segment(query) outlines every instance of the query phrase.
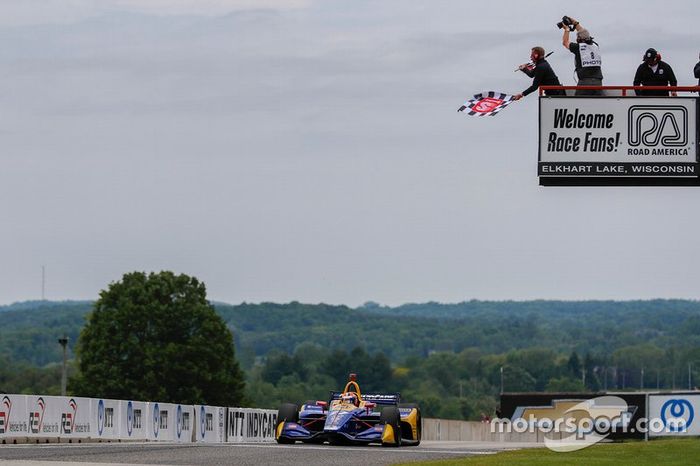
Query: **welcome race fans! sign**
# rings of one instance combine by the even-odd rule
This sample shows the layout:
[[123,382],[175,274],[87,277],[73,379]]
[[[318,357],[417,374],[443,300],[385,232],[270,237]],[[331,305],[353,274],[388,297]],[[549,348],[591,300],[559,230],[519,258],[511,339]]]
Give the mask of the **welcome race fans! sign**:
[[658,98],[572,97],[540,98],[540,130],[538,175],[542,177],[696,177],[700,174],[698,164],[697,99],[681,97]]

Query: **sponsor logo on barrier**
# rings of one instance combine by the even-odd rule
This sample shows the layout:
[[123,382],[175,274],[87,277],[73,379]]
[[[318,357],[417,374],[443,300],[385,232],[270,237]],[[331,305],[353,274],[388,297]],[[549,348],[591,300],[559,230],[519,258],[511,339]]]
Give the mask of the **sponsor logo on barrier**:
[[29,413],[29,421],[30,433],[37,434],[41,432],[43,427],[43,419],[46,407],[46,403],[42,397],[39,397],[36,402],[36,406]]
[[158,402],[154,404],[153,413],[153,433],[155,438],[159,438],[158,437],[160,426],[161,419]]
[[127,404],[127,420],[126,424],[127,428],[127,432],[128,436],[131,436],[133,431],[134,425],[134,411],[133,404],[130,400]]
[[2,401],[2,405],[0,405],[0,434],[5,434],[8,429],[8,425],[10,421],[10,418],[12,403],[9,397],[5,396]]
[[229,410],[229,424],[228,433],[230,437],[242,437],[248,439],[270,439],[274,438],[274,430],[277,417],[276,413],[254,412],[235,411]]
[[69,434],[73,433],[73,430],[75,419],[77,412],[77,405],[74,399],[70,399],[68,405],[72,412],[65,412],[61,413],[61,428],[63,433]]
[[105,421],[105,409],[104,400],[100,399],[98,403],[97,414],[97,424],[98,434],[101,436],[103,432]]
[[204,406],[201,406],[200,411],[200,428],[201,438],[204,439],[206,431],[205,426],[205,416],[207,416],[206,411]]
[[181,405],[177,405],[176,416],[176,430],[177,438],[180,439],[182,433],[183,427],[182,410]]
[[603,396],[586,400],[553,400],[552,406],[523,407],[517,408],[512,419],[496,419],[491,424],[491,433],[539,433],[543,435],[545,445],[550,449],[557,452],[566,452],[580,450],[603,440],[612,434],[682,435],[694,422],[694,406],[690,400],[682,398],[667,399],[660,408],[658,417],[638,417],[633,420],[638,407],[628,405],[624,399],[616,396]]
[[633,147],[641,146],[650,147],[662,146],[679,147],[686,146],[688,141],[688,111],[684,106],[670,105],[632,105],[628,111],[628,144]]
[[666,401],[661,408],[661,419],[663,426],[671,432],[686,432],[688,428],[692,425],[694,418],[694,409],[692,404],[686,399],[671,399]]
[[[582,449],[602,441],[614,431],[619,430],[627,431],[637,407],[628,405],[624,399],[616,396],[604,396],[583,400],[553,400],[551,406],[542,406],[518,408],[513,416],[513,420],[497,420],[491,423],[491,433],[515,432],[519,433],[532,432],[543,432],[545,446],[551,450],[558,452],[568,452]],[[560,438],[552,437],[551,433],[561,433]]]
[[69,411],[61,413],[61,432],[65,434],[86,433],[90,433],[90,423],[78,423],[77,420],[78,404],[75,399],[71,398],[68,403]]

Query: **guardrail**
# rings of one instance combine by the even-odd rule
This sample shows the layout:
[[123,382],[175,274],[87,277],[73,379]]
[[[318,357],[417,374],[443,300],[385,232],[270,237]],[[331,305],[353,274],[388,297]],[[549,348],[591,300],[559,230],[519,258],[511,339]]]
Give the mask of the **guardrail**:
[[543,97],[544,91],[551,90],[561,90],[565,91],[570,90],[586,90],[603,91],[606,95],[611,96],[616,95],[609,92],[611,91],[619,91],[621,96],[625,97],[628,96],[628,91],[655,91],[678,92],[687,92],[696,93],[700,92],[700,86],[539,86],[539,95]]

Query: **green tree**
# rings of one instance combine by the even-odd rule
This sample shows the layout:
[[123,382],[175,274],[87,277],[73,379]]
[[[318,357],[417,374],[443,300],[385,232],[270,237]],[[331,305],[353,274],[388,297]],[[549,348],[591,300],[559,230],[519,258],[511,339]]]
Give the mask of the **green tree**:
[[563,376],[558,378],[552,378],[548,383],[546,387],[546,391],[551,392],[583,392],[587,391],[580,379],[575,379],[567,376]]
[[78,340],[79,374],[71,380],[71,391],[77,395],[123,399],[134,399],[184,403],[202,403],[227,406],[242,404],[244,391],[244,376],[235,358],[232,334],[207,300],[205,286],[195,278],[164,271],[147,274],[140,272],[125,274],[122,279],[101,292]]

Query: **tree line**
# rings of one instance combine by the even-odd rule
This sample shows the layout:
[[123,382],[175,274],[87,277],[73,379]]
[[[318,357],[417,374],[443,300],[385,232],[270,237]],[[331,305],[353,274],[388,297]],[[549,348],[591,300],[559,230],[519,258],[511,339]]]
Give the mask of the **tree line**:
[[559,301],[432,303],[387,307],[371,302],[353,310],[345,306],[270,303],[231,305],[207,302],[205,285],[194,278],[165,272],[152,274],[134,272],[105,288],[96,302],[36,302],[0,307],[0,392],[58,394],[61,350],[55,339],[66,334],[70,342],[70,392],[77,395],[200,403],[273,407],[283,402],[327,398],[329,390],[341,389],[349,372],[357,372],[363,391],[399,391],[405,401],[420,403],[426,416],[460,419],[478,419],[482,413],[493,414],[500,391],[582,391],[686,388],[700,376],[700,302],[680,300],[563,302]]

